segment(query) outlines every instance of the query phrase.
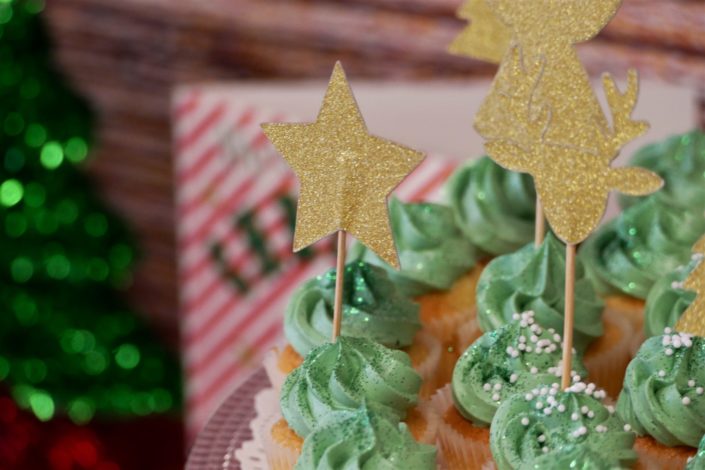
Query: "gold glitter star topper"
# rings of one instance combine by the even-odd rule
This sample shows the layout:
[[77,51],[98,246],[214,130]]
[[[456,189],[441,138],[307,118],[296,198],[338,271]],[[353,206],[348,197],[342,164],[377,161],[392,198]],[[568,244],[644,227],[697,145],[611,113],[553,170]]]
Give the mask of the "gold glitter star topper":
[[602,78],[611,117],[611,123],[603,111],[592,88],[587,72],[579,60],[574,45],[594,37],[612,19],[622,0],[534,0],[527,2],[512,0],[485,0],[492,13],[511,30],[511,41],[491,88],[476,117],[475,127],[486,140],[485,148],[492,159],[507,169],[531,174],[535,181],[538,200],[554,233],[566,243],[566,268],[562,386],[569,387],[572,361],[576,245],[585,239],[597,226],[604,215],[610,190],[617,190],[632,195],[646,195],[660,188],[663,182],[656,174],[642,168],[612,168],[611,164],[625,144],[642,134],[649,124],[631,119],[638,95],[638,76],[630,70],[626,92],[621,92],[608,74]]
[[677,331],[705,337],[705,261],[705,235],[693,246],[693,253],[701,259],[695,268],[684,282],[684,288],[696,292],[696,298],[686,310],[677,323],[676,328]]
[[464,29],[449,46],[449,52],[458,55],[467,56],[495,64],[499,64],[508,47],[511,37],[511,33],[507,26],[499,20],[485,0],[466,0],[459,9],[457,13],[458,18],[470,21],[471,24]]
[[369,134],[339,61],[335,66],[317,120],[313,123],[270,123],[261,125],[265,134],[289,164],[300,180],[300,191],[293,247],[298,251],[328,235],[338,231],[336,292],[333,339],[339,335],[342,298],[342,284],[345,253],[345,232],[350,233],[390,265],[399,268],[399,261],[390,226],[387,199],[391,191],[425,158],[422,153],[381,138]]

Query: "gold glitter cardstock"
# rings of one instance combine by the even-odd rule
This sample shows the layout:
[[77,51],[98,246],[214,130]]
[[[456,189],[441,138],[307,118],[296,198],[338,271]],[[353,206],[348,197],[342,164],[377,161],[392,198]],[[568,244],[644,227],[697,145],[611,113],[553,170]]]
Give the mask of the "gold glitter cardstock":
[[686,310],[679,320],[676,325],[676,330],[680,332],[696,335],[701,337],[705,337],[705,261],[705,235],[695,244],[693,250],[696,256],[701,257],[698,264],[685,281],[683,285],[684,289],[696,292],[696,298]]
[[456,38],[449,47],[449,52],[458,55],[467,56],[495,64],[499,64],[509,46],[511,38],[511,32],[506,25],[499,20],[485,0],[466,0],[458,10],[457,17],[471,22]]
[[392,266],[399,268],[398,257],[390,226],[387,202],[388,194],[425,158],[422,153],[369,134],[340,63],[336,64],[316,121],[312,123],[270,123],[261,125],[265,134],[295,172],[301,184],[294,240],[294,251],[298,251],[332,233],[343,230],[355,237]]
[[603,76],[603,85],[611,116],[606,116],[593,90],[587,72],[579,60],[574,45],[592,38],[609,22],[622,2],[617,0],[534,0],[527,2],[512,0],[486,0],[494,14],[511,29],[512,39],[489,93],[476,116],[475,127],[485,139],[487,153],[500,165],[510,170],[532,174],[547,219],[556,235],[568,244],[576,244],[582,241],[596,228],[603,216],[610,190],[615,190],[632,195],[646,195],[659,189],[663,182],[655,173],[639,168],[612,168],[611,164],[623,146],[646,131],[648,124],[631,118],[638,97],[638,77],[635,71],[629,71],[627,89],[622,93],[608,74]]

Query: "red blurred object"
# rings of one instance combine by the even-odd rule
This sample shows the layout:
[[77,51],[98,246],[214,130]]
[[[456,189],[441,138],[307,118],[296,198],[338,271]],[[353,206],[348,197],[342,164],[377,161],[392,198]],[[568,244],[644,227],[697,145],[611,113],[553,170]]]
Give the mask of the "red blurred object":
[[9,396],[0,394],[0,470],[140,470],[155,469],[166,470],[183,468],[184,456],[173,449],[180,449],[183,438],[179,420],[162,417],[156,418],[149,417],[120,422],[94,422],[87,426],[79,426],[64,418],[58,418],[42,423],[31,414],[20,410]]

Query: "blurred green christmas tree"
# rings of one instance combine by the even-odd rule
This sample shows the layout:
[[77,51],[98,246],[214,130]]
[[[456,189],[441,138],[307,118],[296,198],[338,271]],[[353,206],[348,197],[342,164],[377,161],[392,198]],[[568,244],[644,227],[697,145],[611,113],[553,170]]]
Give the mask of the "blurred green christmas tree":
[[90,149],[93,118],[86,104],[72,91],[52,64],[49,45],[39,13],[43,7],[42,0],[0,0],[0,309],[0,383],[5,385],[18,405],[33,412],[40,420],[49,420],[56,414],[65,414],[76,423],[85,423],[97,415],[105,417],[130,416],[167,412],[180,406],[180,375],[177,360],[162,347],[139,317],[126,306],[122,291],[129,284],[135,250],[129,231],[120,219],[103,205],[80,168]]

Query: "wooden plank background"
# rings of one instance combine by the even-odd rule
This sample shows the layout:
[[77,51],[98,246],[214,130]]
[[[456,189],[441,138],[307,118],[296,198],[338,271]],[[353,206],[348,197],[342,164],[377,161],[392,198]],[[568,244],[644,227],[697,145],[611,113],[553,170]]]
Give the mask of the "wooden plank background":
[[[177,341],[177,288],[171,143],[169,118],[170,92],[176,84],[215,80],[327,78],[334,60],[342,59],[349,75],[356,78],[415,79],[462,78],[492,75],[492,66],[445,53],[446,47],[465,24],[453,17],[460,0],[101,0],[63,0],[47,2],[46,16],[57,48],[57,58],[77,87],[92,100],[100,120],[99,145],[89,167],[107,198],[126,215],[139,235],[144,256],[132,290],[134,300],[172,340]],[[630,65],[638,68],[642,75],[696,88],[705,84],[705,2],[698,0],[626,0],[621,10],[599,38],[579,49],[591,72],[624,72]]]

